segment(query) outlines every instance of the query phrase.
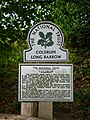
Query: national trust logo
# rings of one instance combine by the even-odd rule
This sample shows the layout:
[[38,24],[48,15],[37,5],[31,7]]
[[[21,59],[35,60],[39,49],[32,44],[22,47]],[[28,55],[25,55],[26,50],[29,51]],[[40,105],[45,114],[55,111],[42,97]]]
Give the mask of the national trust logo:
[[42,37],[38,40],[37,44],[45,47],[45,50],[48,45],[48,47],[53,45],[54,43],[52,40],[52,32],[47,32],[47,34],[45,36],[43,32],[39,32],[39,36]]
[[30,30],[28,34],[28,44],[29,48],[28,50],[24,50],[24,62],[44,62],[48,61],[46,62],[61,61],[67,61],[68,59],[68,50],[62,48],[64,43],[64,38],[63,34],[61,30],[58,26],[53,23],[49,21],[43,21],[33,26]]
[[49,47],[54,45],[54,43],[60,46],[61,48],[63,45],[64,39],[63,34],[60,28],[57,27],[59,26],[57,26],[51,22],[45,21],[43,21],[39,23],[32,27],[32,28],[29,32],[28,36],[28,40],[30,48],[33,48],[34,45],[40,45],[37,47],[41,46],[45,48],[45,49]]

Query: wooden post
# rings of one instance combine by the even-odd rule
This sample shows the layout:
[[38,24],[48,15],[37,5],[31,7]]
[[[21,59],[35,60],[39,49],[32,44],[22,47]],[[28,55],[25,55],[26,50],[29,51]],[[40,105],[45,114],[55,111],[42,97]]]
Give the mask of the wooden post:
[[52,102],[39,102],[38,113],[38,117],[46,120],[52,120],[53,118],[53,107]]
[[37,117],[38,115],[38,104],[35,102],[21,102],[21,115],[30,116]]

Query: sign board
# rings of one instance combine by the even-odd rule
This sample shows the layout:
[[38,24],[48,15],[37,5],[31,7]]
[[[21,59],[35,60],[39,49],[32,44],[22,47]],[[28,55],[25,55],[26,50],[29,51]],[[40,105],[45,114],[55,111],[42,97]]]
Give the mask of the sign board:
[[24,50],[24,62],[54,62],[67,61],[68,59],[68,50],[62,48],[64,43],[64,38],[63,34],[61,30],[58,26],[51,22],[47,21],[43,21],[39,23],[32,27],[28,34],[28,44],[29,48],[28,50]]
[[73,65],[71,64],[56,64],[58,65],[52,64],[37,64],[39,65],[33,64],[34,65],[28,64],[20,64],[19,67],[19,92],[18,90],[19,97],[19,101],[55,101],[68,102],[72,102],[73,100]]

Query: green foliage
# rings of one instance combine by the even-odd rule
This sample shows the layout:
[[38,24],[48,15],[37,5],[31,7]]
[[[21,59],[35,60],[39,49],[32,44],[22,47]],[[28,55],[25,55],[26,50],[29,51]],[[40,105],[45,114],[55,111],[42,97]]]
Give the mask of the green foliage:
[[76,110],[77,116],[76,115],[77,119],[78,120],[86,120],[87,118],[87,114],[85,113],[88,113],[90,109],[89,103],[90,99],[90,93],[88,89],[89,88],[90,90],[90,86],[89,86],[84,90],[76,90],[74,96],[75,94],[74,98],[75,96],[75,104],[77,108]]
[[8,42],[9,44],[16,41],[21,40],[26,40],[28,32],[32,25],[33,24],[34,24],[42,20],[47,20],[49,16],[50,9],[50,5],[46,5],[42,4],[41,6],[40,2],[37,1],[36,3],[29,1],[31,0],[26,1],[28,0],[19,1],[21,0],[10,0],[12,1],[2,0],[4,1],[0,1],[0,10],[1,8],[0,17],[0,37],[2,42],[5,43],[5,42],[8,37]]
[[90,62],[90,6],[88,6],[81,1],[73,0],[75,1],[66,0],[68,1],[62,1],[57,0],[57,4],[52,7],[56,8],[54,13],[54,11],[53,10],[54,17],[53,15],[53,20],[58,24],[63,31],[65,36],[65,49],[66,47],[69,51],[69,63],[73,63],[74,65],[74,102],[70,104],[68,103],[54,103],[54,107],[56,111],[58,111],[57,110],[63,114],[67,109],[66,105],[67,106],[69,111],[66,113],[69,113],[76,116],[72,119],[81,120],[87,120],[87,116],[89,115],[90,111],[90,107],[89,103],[90,99]]
[[15,42],[8,46],[4,44],[6,46],[0,46],[1,51],[0,52],[0,57],[1,55],[0,60],[0,102],[1,100],[0,105],[0,112],[7,113],[15,113],[19,114],[20,112],[20,103],[18,101],[18,71],[19,63],[23,61],[22,59],[23,57],[22,52],[23,54],[23,49],[26,49],[27,48],[26,41],[20,41],[19,43]]
[[18,74],[17,67],[16,65],[12,65],[11,63],[9,64],[0,64],[0,69],[3,71],[0,71],[0,102],[1,100],[0,105],[0,109],[1,107],[0,112],[9,113],[15,113],[15,112],[12,106],[14,101],[17,100],[17,91],[18,83],[17,76]]
[[15,99],[12,103],[12,107],[14,112],[17,114],[21,113],[20,112],[21,106],[21,102],[20,102],[16,100]]
[[37,44],[45,47],[45,49],[47,45],[48,47],[53,45],[54,43],[52,40],[52,33],[51,32],[47,32],[46,37],[43,32],[39,32],[39,36],[43,39],[39,39]]
[[53,21],[58,25],[59,25],[62,30],[63,30],[65,37],[69,35],[68,34],[72,33],[76,28],[80,28],[82,29],[85,24],[89,22],[90,18],[90,7],[88,6],[84,3],[83,4],[83,0],[78,0],[80,1],[76,0],[71,1],[73,0],[67,0],[63,1],[61,0],[57,0],[55,5],[54,3],[52,6],[52,13],[51,11],[52,17],[52,21]]

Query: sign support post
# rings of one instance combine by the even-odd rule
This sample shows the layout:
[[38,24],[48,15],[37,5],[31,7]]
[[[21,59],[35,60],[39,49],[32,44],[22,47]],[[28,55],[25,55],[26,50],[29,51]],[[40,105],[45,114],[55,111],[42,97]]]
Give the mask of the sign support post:
[[42,118],[46,120],[52,120],[53,118],[53,102],[39,102],[38,116],[40,118]]
[[32,116],[37,117],[38,115],[38,110],[37,107],[38,109],[37,104],[36,102],[21,102],[21,115],[30,116]]

